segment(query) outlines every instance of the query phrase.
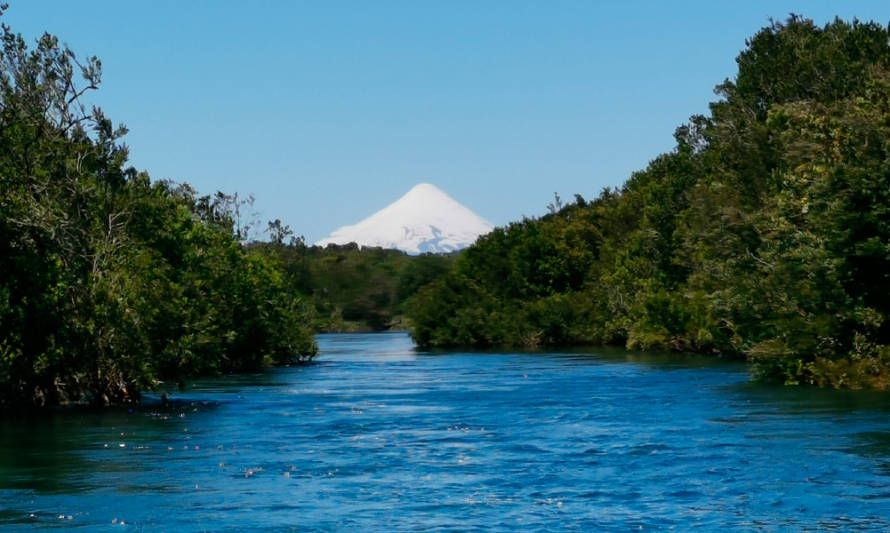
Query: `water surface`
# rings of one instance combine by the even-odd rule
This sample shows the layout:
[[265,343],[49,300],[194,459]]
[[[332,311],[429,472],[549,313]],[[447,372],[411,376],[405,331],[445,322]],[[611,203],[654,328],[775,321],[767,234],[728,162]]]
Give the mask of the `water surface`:
[[54,528],[108,531],[285,531],[367,530],[499,531],[692,530],[782,531],[793,530],[890,531],[890,395],[754,386],[742,365],[692,357],[661,357],[611,350],[516,354],[418,353],[405,334],[319,335],[321,355],[312,365],[202,381],[175,395],[170,408],[151,401],[134,411],[63,412],[45,417],[0,421],[0,528],[11,531]]

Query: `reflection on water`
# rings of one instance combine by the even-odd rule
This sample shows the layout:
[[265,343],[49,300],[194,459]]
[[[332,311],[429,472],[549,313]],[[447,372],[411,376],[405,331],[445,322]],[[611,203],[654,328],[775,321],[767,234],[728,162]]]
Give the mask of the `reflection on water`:
[[615,350],[569,350],[556,353],[416,353],[404,334],[320,335],[321,357],[312,365],[197,382],[163,408],[156,400],[134,410],[64,412],[35,418],[0,421],[0,523],[5,531],[80,527],[110,531],[389,530],[685,530],[689,528],[776,531],[811,529],[884,531],[890,529],[890,398],[882,394],[793,389],[750,384],[744,365],[705,358],[634,354]]

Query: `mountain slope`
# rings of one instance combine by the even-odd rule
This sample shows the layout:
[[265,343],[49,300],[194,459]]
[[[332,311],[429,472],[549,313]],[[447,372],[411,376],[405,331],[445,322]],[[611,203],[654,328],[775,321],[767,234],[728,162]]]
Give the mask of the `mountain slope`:
[[414,187],[400,199],[356,224],[339,228],[326,238],[318,241],[317,245],[357,243],[361,246],[367,246],[399,249],[411,254],[428,253],[445,253],[455,251],[473,244],[477,237],[491,231],[492,225],[433,185],[422,182]]

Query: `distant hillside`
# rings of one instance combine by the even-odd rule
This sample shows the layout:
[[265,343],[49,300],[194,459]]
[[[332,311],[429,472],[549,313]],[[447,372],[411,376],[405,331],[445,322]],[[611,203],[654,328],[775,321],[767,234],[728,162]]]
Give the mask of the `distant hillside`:
[[356,244],[306,247],[299,241],[290,245],[278,244],[253,244],[253,248],[261,248],[277,257],[285,270],[290,288],[304,297],[314,308],[314,329],[321,332],[380,331],[394,329],[406,329],[403,319],[405,301],[412,296],[423,286],[443,276],[449,271],[455,259],[454,255],[432,254],[410,255],[398,250],[375,248],[359,248]]

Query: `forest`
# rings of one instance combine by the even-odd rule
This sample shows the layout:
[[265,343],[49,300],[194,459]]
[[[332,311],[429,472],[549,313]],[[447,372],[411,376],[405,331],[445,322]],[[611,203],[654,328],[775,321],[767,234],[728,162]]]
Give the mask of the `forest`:
[[676,148],[658,156],[617,189],[607,189],[590,202],[579,196],[566,206],[557,199],[550,214],[496,229],[462,254],[449,274],[420,291],[407,305],[415,341],[422,347],[535,347],[580,344],[615,344],[634,349],[688,351],[749,359],[759,379],[840,388],[890,388],[890,128],[890,35],[883,25],[836,19],[822,28],[796,14],[757,32],[737,58],[737,75],[717,85],[708,116],[695,116],[675,130]]
[[45,34],[32,49],[4,23],[0,53],[0,333],[0,406],[50,406],[72,403],[102,405],[138,401],[142,390],[171,386],[194,376],[256,369],[266,365],[307,361],[317,352],[311,329],[312,308],[291,287],[276,255],[243,247],[237,214],[242,202],[230,195],[199,196],[190,186],[150,180],[148,175],[127,166],[128,147],[121,140],[127,129],[113,124],[100,109],[82,102],[101,82],[101,62],[96,58],[80,59],[53,36]]
[[228,194],[201,195],[188,185],[156,180],[128,165],[125,130],[85,101],[101,83],[101,63],[96,57],[81,59],[47,33],[31,48],[4,23],[0,65],[0,407],[117,404],[138,401],[143,391],[174,388],[190,378],[310,361],[317,351],[313,334],[320,331],[372,331],[409,328],[420,348],[496,348],[610,344],[634,349],[694,352],[748,359],[759,379],[838,388],[890,388],[890,32],[879,24],[836,20],[822,27],[796,15],[758,31],[737,58],[738,74],[719,84],[708,115],[695,116],[675,130],[676,148],[658,156],[620,187],[565,203],[557,196],[547,216],[525,219],[494,230],[457,256],[409,255],[393,250],[307,246],[279,221],[269,223],[269,242],[252,242],[242,221],[243,200]]
[[410,256],[395,250],[363,249],[352,246],[308,247],[278,220],[267,224],[268,242],[257,242],[252,200],[229,194],[199,195],[190,185],[154,180],[129,165],[124,126],[116,126],[100,109],[84,102],[101,84],[101,63],[96,57],[81,59],[48,33],[30,50],[22,36],[3,24],[0,54],[0,357],[0,408],[78,404],[107,405],[139,401],[143,390],[175,390],[191,378],[311,361],[317,350],[313,335],[320,331],[372,331],[403,328],[403,302],[426,283],[448,272],[453,256]]
[[422,287],[448,273],[456,257],[454,254],[424,254],[413,256],[401,251],[374,247],[360,247],[354,243],[346,245],[308,246],[299,238],[293,239],[287,244],[273,233],[272,243],[258,242],[250,244],[249,249],[263,250],[265,254],[275,256],[287,276],[289,288],[301,295],[313,311],[313,330],[319,332],[366,332],[408,329],[404,316],[406,301]]

